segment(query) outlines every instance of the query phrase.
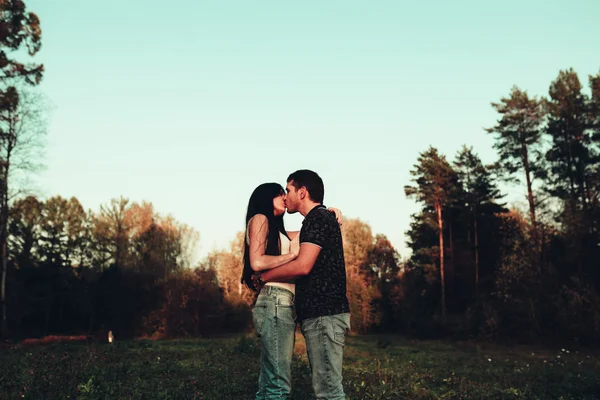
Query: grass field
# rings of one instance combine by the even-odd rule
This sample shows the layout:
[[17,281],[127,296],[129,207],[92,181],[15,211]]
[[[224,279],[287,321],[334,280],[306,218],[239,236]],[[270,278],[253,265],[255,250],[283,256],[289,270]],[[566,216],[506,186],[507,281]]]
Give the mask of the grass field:
[[[258,373],[259,344],[252,335],[214,339],[155,341],[144,340],[99,344],[56,343],[36,346],[11,346],[0,349],[0,399],[170,399],[253,399]],[[600,354],[596,351],[564,349],[549,350],[531,347],[514,348],[488,344],[419,341],[393,336],[350,336],[347,340],[344,364],[344,377],[347,396],[352,399],[600,399]],[[304,343],[299,334],[293,366],[293,399],[313,399]]]

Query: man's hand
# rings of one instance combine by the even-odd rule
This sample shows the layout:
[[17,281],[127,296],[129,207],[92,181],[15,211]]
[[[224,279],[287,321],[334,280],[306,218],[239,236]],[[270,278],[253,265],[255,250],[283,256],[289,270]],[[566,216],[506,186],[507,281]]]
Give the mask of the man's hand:
[[254,286],[258,293],[259,293],[264,285],[264,283],[261,278],[261,274],[260,273],[256,273],[251,276]]

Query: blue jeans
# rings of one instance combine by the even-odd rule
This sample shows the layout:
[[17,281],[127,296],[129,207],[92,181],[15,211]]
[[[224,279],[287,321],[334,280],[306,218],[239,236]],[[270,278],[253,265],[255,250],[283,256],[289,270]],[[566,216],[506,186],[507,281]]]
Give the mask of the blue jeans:
[[346,400],[342,383],[343,352],[345,344],[345,336],[350,327],[350,313],[317,317],[304,320],[301,324],[302,333],[306,341],[306,347],[312,374],[312,384],[317,399]]
[[288,290],[279,287],[265,286],[261,291],[252,312],[255,332],[261,338],[262,350],[260,361],[260,373],[256,400],[289,399],[291,391],[291,364],[295,338],[295,334],[294,295]]

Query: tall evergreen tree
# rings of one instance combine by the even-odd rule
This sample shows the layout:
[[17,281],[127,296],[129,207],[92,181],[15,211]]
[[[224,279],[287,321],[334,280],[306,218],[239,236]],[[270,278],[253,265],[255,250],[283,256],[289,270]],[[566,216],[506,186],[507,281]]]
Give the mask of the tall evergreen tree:
[[485,215],[491,215],[504,209],[496,202],[503,197],[493,179],[491,172],[483,164],[480,159],[473,151],[472,147],[463,146],[461,150],[457,155],[454,165],[462,191],[466,209],[469,215],[470,224],[472,224],[474,245],[473,249],[475,265],[475,286],[477,296],[479,291],[479,237],[478,220]]
[[439,154],[437,149],[430,147],[428,150],[420,154],[418,161],[411,173],[413,177],[414,186],[405,186],[405,192],[407,196],[413,198],[427,206],[432,208],[435,212],[437,223],[439,246],[439,258],[441,289],[442,317],[446,321],[446,286],[444,256],[443,217],[443,208],[453,200],[453,196],[457,189],[457,178],[456,174],[444,156]]
[[586,209],[589,202],[589,180],[592,157],[591,144],[591,134],[586,131],[586,108],[587,100],[582,91],[582,86],[577,75],[572,69],[561,71],[556,79],[552,83],[549,90],[549,99],[546,103],[548,114],[547,134],[552,138],[552,147],[545,155],[551,166],[551,174],[549,178],[549,187],[552,194],[568,203],[572,210],[581,209]]
[[515,86],[511,91],[510,96],[502,98],[499,103],[492,103],[492,107],[501,115],[495,126],[487,129],[488,133],[495,135],[494,148],[498,151],[500,171],[506,180],[519,181],[518,176],[524,176],[527,190],[527,197],[529,205],[529,214],[532,225],[532,236],[537,244],[536,249],[539,245],[539,238],[537,230],[536,213],[536,204],[533,187],[535,178],[544,177],[543,157],[541,151],[541,130],[545,114],[542,103],[539,99],[529,97],[527,93]]

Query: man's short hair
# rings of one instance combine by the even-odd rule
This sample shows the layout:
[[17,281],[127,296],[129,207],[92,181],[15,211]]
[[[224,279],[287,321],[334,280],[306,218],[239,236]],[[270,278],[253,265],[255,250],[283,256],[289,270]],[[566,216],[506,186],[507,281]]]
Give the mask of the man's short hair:
[[307,190],[309,194],[309,198],[316,203],[322,204],[324,197],[324,186],[323,181],[317,173],[313,171],[304,169],[305,170],[299,170],[289,175],[287,182],[292,182],[292,184],[297,190],[304,186]]

